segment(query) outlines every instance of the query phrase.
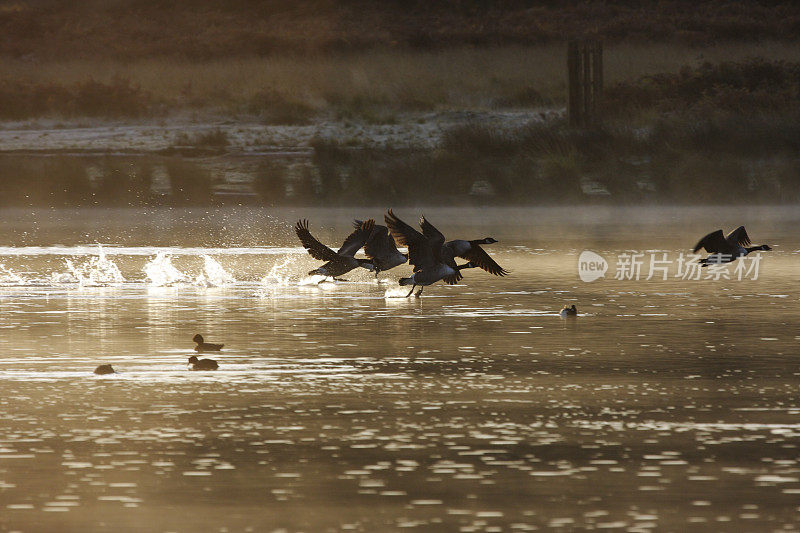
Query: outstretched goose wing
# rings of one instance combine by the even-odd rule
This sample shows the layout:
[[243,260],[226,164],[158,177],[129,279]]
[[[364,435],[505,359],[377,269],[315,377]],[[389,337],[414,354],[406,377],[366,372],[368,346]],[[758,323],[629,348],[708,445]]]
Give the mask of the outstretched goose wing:
[[428,267],[432,266],[436,263],[430,241],[422,234],[403,221],[393,214],[391,208],[384,217],[389,231],[397,243],[408,247],[409,254],[409,262],[414,266],[420,268]]
[[350,256],[354,256],[357,251],[366,243],[372,233],[374,226],[374,219],[370,219],[363,222],[346,238],[338,252],[341,255]]
[[438,250],[445,244],[445,236],[423,216],[420,219],[420,225],[423,235],[429,240],[434,251]]
[[470,250],[463,254],[458,256],[467,260],[471,263],[491,274],[498,276],[504,276],[509,274],[510,272],[501,267],[490,257],[486,251],[482,249],[479,245],[473,244]]
[[382,225],[375,225],[372,234],[364,246],[364,250],[369,259],[374,257],[383,258],[389,257],[398,252],[394,239],[389,235],[388,228]]
[[704,236],[698,243],[697,243],[693,250],[693,254],[703,248],[710,253],[725,253],[728,247],[728,244],[721,229]]
[[308,226],[308,221],[304,219],[297,222],[295,229],[296,234],[307,251],[315,259],[326,261],[334,261],[338,260],[338,254],[334,251],[320,242],[309,233]]
[[751,244],[751,241],[746,231],[744,226],[740,226],[729,233],[725,238],[728,243],[735,246],[746,246]]

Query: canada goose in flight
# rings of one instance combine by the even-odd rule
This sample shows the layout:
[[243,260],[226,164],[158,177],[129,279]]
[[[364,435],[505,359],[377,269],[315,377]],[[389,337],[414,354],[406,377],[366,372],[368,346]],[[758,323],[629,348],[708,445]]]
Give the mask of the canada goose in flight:
[[355,254],[365,243],[371,234],[374,226],[374,220],[370,219],[362,224],[346,238],[338,252],[331,249],[320,242],[309,233],[307,220],[301,220],[296,223],[295,230],[299,239],[308,252],[314,259],[326,261],[324,265],[307,273],[311,275],[321,275],[325,276],[321,283],[329,277],[336,278],[358,267],[372,271],[376,268],[369,259],[354,258]]
[[[497,276],[504,276],[510,273],[501,267],[481,248],[480,244],[492,244],[498,241],[491,237],[475,240],[453,240],[445,242],[445,236],[422,216],[420,222],[423,233],[429,240],[442,248],[441,256],[451,268],[455,266],[455,256],[465,259],[473,265]],[[403,244],[393,232],[392,234],[399,243]],[[458,273],[456,281],[462,279]]]
[[766,244],[757,246],[746,246],[752,244],[744,226],[740,226],[725,236],[721,229],[708,234],[699,241],[693,249],[693,254],[704,248],[711,255],[698,261],[705,267],[709,264],[716,264],[729,263],[754,251],[768,251],[772,248]]
[[[408,256],[398,251],[395,241],[390,235],[387,227],[382,225],[374,224],[374,227],[368,239],[364,245],[364,252],[371,261],[375,268],[375,275],[377,279],[380,272],[388,270],[405,263],[408,261]],[[365,222],[359,220],[354,220],[354,227],[358,229],[369,221]]]
[[[417,285],[421,287],[417,294],[418,298],[421,294],[424,286],[430,285],[443,278],[449,284],[456,284],[448,282],[446,277],[450,277],[453,270],[443,263],[439,263],[432,267],[419,269],[407,278],[402,278],[398,281],[400,286],[404,286],[413,285],[410,291],[406,296],[406,298],[410,297]],[[478,266],[469,262],[455,267],[455,271],[460,275],[460,270],[471,268],[475,268]]]
[[200,334],[196,334],[193,338],[193,342],[197,343],[194,350],[198,352],[215,351],[219,351],[223,348],[224,344],[218,344],[208,343],[204,342],[204,338]]
[[457,266],[451,249],[444,246],[445,240],[443,235],[423,217],[420,222],[423,232],[419,232],[394,215],[391,208],[384,217],[389,230],[396,241],[400,244],[408,247],[408,258],[414,269],[413,276],[405,278],[399,280],[400,286],[413,285],[406,298],[412,294],[416,286],[424,287],[443,279],[448,284],[456,284],[462,277],[459,271],[465,268],[473,268],[477,265],[469,263]]
[[477,240],[452,240],[445,243],[445,246],[451,249],[454,256],[462,258],[467,260],[474,265],[494,275],[501,276],[509,275],[509,272],[501,267],[481,248],[480,244],[491,244],[499,242],[490,236],[485,238]]
[[577,317],[578,313],[575,305],[574,304],[570,306],[564,305],[564,306],[559,313],[561,317]]
[[188,360],[188,366],[189,370],[197,371],[216,370],[219,368],[217,361],[210,359],[199,359],[195,356],[191,356]]

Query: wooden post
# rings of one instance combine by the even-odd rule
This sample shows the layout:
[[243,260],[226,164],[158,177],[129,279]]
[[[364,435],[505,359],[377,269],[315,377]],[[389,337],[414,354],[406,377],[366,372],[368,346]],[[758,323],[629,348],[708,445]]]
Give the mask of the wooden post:
[[594,104],[593,105],[593,118],[596,123],[601,122],[601,105],[604,81],[603,68],[603,44],[599,41],[594,41],[594,49],[592,70],[593,74],[593,88],[592,88]]
[[602,95],[603,77],[602,43],[595,41],[569,41],[568,46],[567,62],[568,76],[568,96],[567,107],[570,126],[584,127],[599,121],[600,99]]
[[579,67],[580,59],[579,43],[576,41],[570,41],[568,45],[567,63],[568,73],[568,110],[569,124],[572,126],[580,126],[583,121],[581,110],[581,105],[582,99],[580,94],[582,85],[580,78],[581,70]]
[[581,57],[582,77],[583,109],[581,114],[583,119],[581,126],[588,126],[593,120],[592,111],[593,113],[592,75],[591,68],[592,64],[591,59],[592,47],[592,43],[588,41],[584,41],[581,46],[582,50]]

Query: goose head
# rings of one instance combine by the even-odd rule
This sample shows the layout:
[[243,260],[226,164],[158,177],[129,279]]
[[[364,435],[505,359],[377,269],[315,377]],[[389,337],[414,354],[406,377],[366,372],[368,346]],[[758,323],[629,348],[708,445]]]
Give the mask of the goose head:
[[483,239],[482,239],[481,243],[484,244],[490,244],[497,243],[498,241],[492,237],[487,237]]
[[205,341],[204,340],[202,336],[203,335],[197,334],[192,338],[193,342],[200,344],[201,344]]
[[765,251],[769,251],[773,249],[768,245],[764,244],[759,247],[759,249]]
[[190,356],[188,360],[188,363],[191,364],[195,364],[199,361],[197,357],[195,356]]

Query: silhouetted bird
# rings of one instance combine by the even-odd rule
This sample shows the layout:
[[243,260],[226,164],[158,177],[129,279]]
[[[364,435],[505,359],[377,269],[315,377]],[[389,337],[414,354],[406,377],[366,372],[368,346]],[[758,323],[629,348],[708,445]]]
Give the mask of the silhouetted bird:
[[[380,272],[389,270],[408,261],[408,256],[398,251],[395,241],[390,235],[387,227],[382,225],[373,224],[373,230],[364,245],[364,252],[371,261],[375,268],[375,275],[377,279]],[[354,220],[354,227],[358,229],[363,225],[369,223],[369,221]]]
[[220,344],[206,343],[203,338],[201,334],[197,334],[193,337],[193,341],[198,344],[193,349],[198,352],[215,351],[219,351],[223,348],[224,344]]
[[424,287],[443,279],[448,284],[455,284],[462,278],[460,270],[475,267],[472,263],[466,263],[460,266],[456,264],[452,250],[444,246],[445,240],[443,235],[422,217],[420,224],[425,234],[419,232],[394,215],[391,208],[384,217],[390,232],[397,242],[408,247],[408,257],[414,271],[411,277],[399,279],[400,286],[413,285],[406,298],[412,294],[416,286]]
[[561,317],[576,317],[578,314],[577,310],[575,305],[574,304],[570,306],[564,305],[564,306],[559,313]]
[[115,372],[111,364],[103,364],[99,366],[94,370],[94,374],[101,375],[114,374]]
[[323,265],[307,274],[311,275],[321,275],[326,276],[320,283],[329,277],[336,278],[358,267],[364,268],[370,271],[374,271],[375,267],[369,259],[354,258],[355,254],[366,242],[373,230],[374,220],[370,219],[364,223],[347,237],[338,251],[333,250],[323,244],[311,235],[308,229],[308,220],[299,220],[295,227],[296,234],[305,248],[312,257],[327,262]]
[[216,360],[210,359],[199,359],[195,356],[191,356],[188,360],[189,370],[198,371],[204,371],[217,370],[219,366]]
[[721,229],[708,234],[699,241],[693,249],[693,254],[704,248],[711,255],[698,261],[705,267],[709,264],[719,264],[732,262],[741,257],[743,257],[754,251],[768,251],[772,248],[767,245],[749,246],[751,241],[743,225],[724,236]]
[[454,256],[466,259],[474,265],[492,274],[499,276],[504,276],[510,273],[501,267],[479,246],[499,242],[490,236],[485,238],[477,240],[453,240],[446,242],[444,246],[450,248]]

